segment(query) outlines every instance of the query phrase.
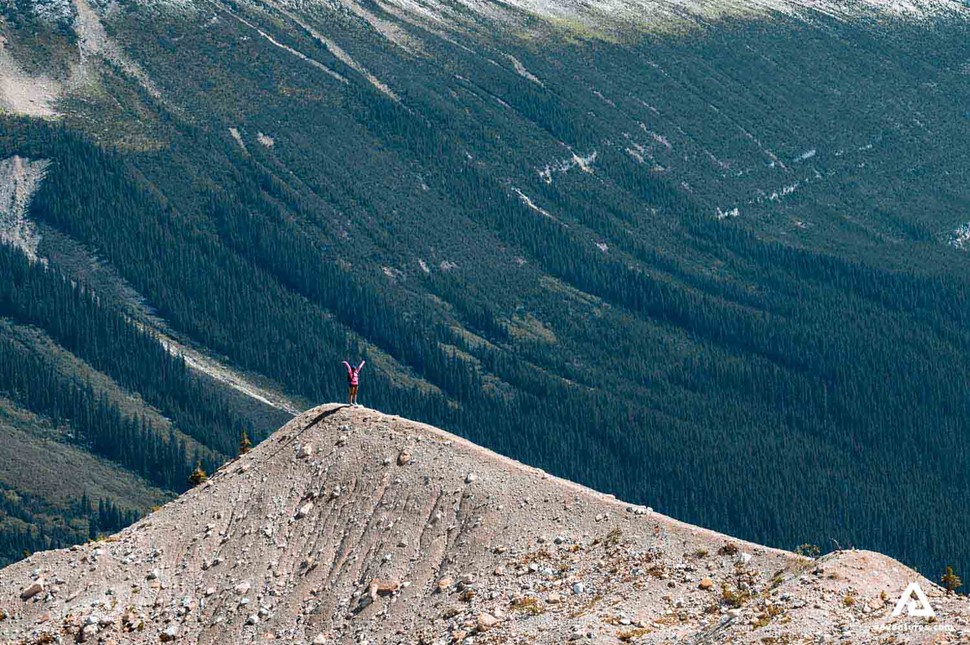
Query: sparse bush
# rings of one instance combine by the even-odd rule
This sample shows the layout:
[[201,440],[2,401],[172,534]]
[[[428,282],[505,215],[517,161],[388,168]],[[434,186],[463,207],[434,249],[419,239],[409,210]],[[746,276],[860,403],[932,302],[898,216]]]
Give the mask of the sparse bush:
[[734,590],[726,584],[722,584],[721,591],[721,600],[724,605],[733,608],[739,608],[750,599],[750,595],[747,591],[741,590]]
[[658,579],[662,579],[667,577],[667,571],[666,566],[661,563],[652,566],[648,569],[648,573],[653,577]]
[[755,630],[766,626],[775,618],[782,614],[783,610],[781,606],[772,604],[767,604],[759,614],[754,625]]
[[821,551],[819,547],[813,544],[806,543],[799,546],[795,549],[795,553],[802,556],[814,559],[818,558],[821,554]]
[[520,612],[527,613],[531,615],[538,615],[544,612],[545,609],[537,598],[529,596],[518,600],[512,604],[512,610]]
[[618,528],[613,528],[607,535],[604,541],[604,545],[607,549],[618,545],[622,537],[622,531]]
[[636,628],[621,632],[618,635],[619,640],[623,642],[630,642],[636,640],[649,633],[649,630],[645,628]]
[[727,543],[718,550],[718,554],[724,556],[731,556],[736,555],[739,551],[738,545],[731,543]]

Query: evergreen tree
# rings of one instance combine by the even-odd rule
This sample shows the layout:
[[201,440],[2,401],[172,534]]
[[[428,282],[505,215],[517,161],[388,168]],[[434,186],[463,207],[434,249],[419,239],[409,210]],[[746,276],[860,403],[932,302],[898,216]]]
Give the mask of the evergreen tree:
[[188,481],[191,486],[197,486],[207,481],[208,477],[202,466],[201,462],[197,462],[196,466],[190,475]]
[[955,574],[952,566],[947,566],[944,574],[941,578],[941,584],[946,590],[948,594],[954,593],[958,588],[962,586],[962,581],[959,576]]

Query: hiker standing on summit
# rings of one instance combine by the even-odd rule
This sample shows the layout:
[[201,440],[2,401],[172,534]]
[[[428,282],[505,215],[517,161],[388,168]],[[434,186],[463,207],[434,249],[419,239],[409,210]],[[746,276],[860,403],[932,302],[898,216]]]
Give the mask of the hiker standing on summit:
[[351,364],[345,360],[343,363],[347,370],[348,386],[349,386],[348,395],[348,400],[349,404],[355,407],[359,405],[357,402],[357,396],[359,384],[359,373],[365,363],[363,359],[355,369]]

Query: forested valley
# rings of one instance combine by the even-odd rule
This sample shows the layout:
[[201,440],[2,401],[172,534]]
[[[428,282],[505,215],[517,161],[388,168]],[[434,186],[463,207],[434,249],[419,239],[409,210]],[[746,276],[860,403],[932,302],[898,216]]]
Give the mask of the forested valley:
[[[921,26],[829,20],[725,21],[694,39],[651,33],[628,41],[553,30],[549,52],[509,34],[472,30],[462,46],[434,30],[399,22],[419,56],[377,36],[348,16],[306,16],[356,57],[354,66],[284,12],[242,3],[189,18],[161,13],[146,22],[133,4],[104,19],[143,77],[112,63],[100,68],[98,91],[64,97],[58,120],[0,115],[0,157],[49,162],[25,215],[38,232],[37,259],[13,245],[0,245],[0,425],[10,435],[0,454],[11,455],[26,442],[42,461],[56,448],[81,488],[41,491],[38,474],[12,469],[0,508],[0,560],[112,532],[183,489],[197,464],[209,473],[236,454],[243,433],[259,442],[290,414],[227,385],[168,350],[158,328],[280,396],[307,406],[345,397],[341,360],[366,359],[360,402],[383,411],[429,422],[524,462],[689,522],[781,548],[857,546],[885,552],[935,578],[946,564],[969,572],[970,480],[970,258],[957,233],[970,217],[970,192],[956,179],[970,170],[965,149],[967,24],[958,20]],[[4,26],[21,55],[72,50],[72,36],[13,23]]]

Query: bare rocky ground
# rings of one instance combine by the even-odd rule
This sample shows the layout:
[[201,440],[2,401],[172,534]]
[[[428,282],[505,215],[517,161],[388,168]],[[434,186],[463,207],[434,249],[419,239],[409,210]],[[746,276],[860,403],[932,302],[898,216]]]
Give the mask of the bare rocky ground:
[[[633,506],[502,457],[435,428],[362,408],[326,405],[300,415],[250,453],[226,465],[208,481],[120,533],[98,543],[37,554],[0,572],[0,643],[240,643],[278,641],[296,643],[817,643],[970,642],[970,600],[950,595],[889,557],[866,551],[844,551],[815,560],[741,541]],[[936,619],[890,615],[903,590],[914,580],[926,591]]]

